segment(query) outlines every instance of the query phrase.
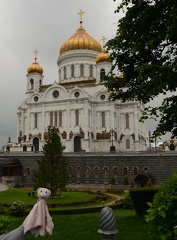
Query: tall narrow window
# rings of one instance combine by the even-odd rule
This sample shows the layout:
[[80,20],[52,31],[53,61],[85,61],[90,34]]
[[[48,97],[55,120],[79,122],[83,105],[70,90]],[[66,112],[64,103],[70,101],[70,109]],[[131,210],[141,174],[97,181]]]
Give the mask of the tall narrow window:
[[75,74],[74,73],[74,65],[71,65],[71,77],[73,78]]
[[102,127],[105,127],[105,112],[103,112],[101,113],[102,121]]
[[128,171],[127,167],[124,167],[124,176],[127,176],[128,172]]
[[81,168],[79,167],[77,167],[76,171],[77,177],[80,177]]
[[126,149],[130,149],[130,140],[128,139],[126,139]]
[[34,89],[34,80],[32,79],[30,79],[30,86],[31,90]]
[[38,122],[38,114],[36,112],[34,115],[34,128],[37,128]]
[[113,171],[114,169],[114,176],[117,176],[118,175],[118,171],[117,167],[114,167]]
[[64,67],[64,79],[68,78],[67,77],[66,71],[66,67]]
[[53,126],[53,112],[50,112],[50,126]]
[[130,128],[129,127],[129,114],[127,114],[125,115],[125,119],[126,129]]
[[104,80],[103,79],[105,75],[105,69],[101,69],[100,72],[100,80]]
[[40,87],[42,85],[42,81],[40,79],[39,84]]
[[98,177],[98,167],[95,167],[95,177]]
[[93,77],[93,65],[90,65],[90,77]]
[[62,111],[60,111],[59,114],[59,127],[62,127]]
[[79,126],[79,110],[76,110],[75,113],[75,125],[78,126]]
[[136,167],[134,167],[133,171],[134,169],[134,176],[137,176],[138,174],[138,168]]
[[57,127],[57,112],[55,112],[54,115],[54,126]]
[[80,77],[84,77],[84,65],[82,63],[80,66]]

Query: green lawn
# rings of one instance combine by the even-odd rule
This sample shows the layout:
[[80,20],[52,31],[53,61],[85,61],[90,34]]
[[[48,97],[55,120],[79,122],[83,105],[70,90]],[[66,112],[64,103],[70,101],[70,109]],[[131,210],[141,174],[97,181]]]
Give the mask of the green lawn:
[[[0,205],[12,205],[13,202],[18,201],[22,201],[30,206],[35,204],[36,203],[38,198],[36,192],[37,191],[20,188],[21,189],[10,187],[8,190],[0,192]],[[99,205],[102,201],[100,200],[96,201],[91,204],[87,204],[83,203],[86,201],[90,201],[98,194],[92,194],[88,192],[74,192],[68,191],[70,192],[63,192],[61,193],[61,197],[57,197],[48,199],[47,202],[49,205],[52,204],[61,204],[61,206],[57,208],[59,208],[59,209],[63,208],[62,204],[67,204],[70,206],[67,208],[72,208],[70,207],[72,204],[75,205],[75,203],[81,203],[83,202],[82,206],[93,205]],[[115,199],[115,197],[111,197],[104,202],[106,203],[116,200]],[[31,194],[30,195],[30,196],[27,195]]]
[[[79,240],[102,240],[101,235],[97,232],[99,228],[99,213],[91,213],[87,214],[63,215],[58,215],[52,216],[54,224],[54,230],[52,236],[47,235],[43,238],[39,237],[36,239],[57,240],[72,240],[70,239]],[[128,210],[120,209],[118,210],[113,210],[116,216],[117,222],[118,233],[114,239],[121,240],[153,240],[152,235],[153,229],[149,224],[145,222],[143,217],[137,217],[134,210]],[[24,218],[17,218],[11,226],[11,230],[17,227],[22,224]],[[33,235],[29,234],[24,240],[30,240],[35,239]]]

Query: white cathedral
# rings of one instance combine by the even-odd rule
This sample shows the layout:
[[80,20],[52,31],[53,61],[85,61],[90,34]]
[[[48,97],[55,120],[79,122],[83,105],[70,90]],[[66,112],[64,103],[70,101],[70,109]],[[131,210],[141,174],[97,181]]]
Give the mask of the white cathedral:
[[126,102],[124,103],[119,100],[113,102],[108,99],[109,93],[101,81],[111,68],[111,63],[109,60],[109,55],[98,41],[88,34],[82,25],[82,13],[80,10],[80,26],[76,32],[67,40],[61,45],[57,62],[58,68],[58,80],[51,84],[44,84],[43,69],[37,61],[37,51],[35,51],[35,61],[28,67],[27,72],[26,98],[18,109],[17,115],[18,119],[17,127],[18,135],[18,144],[14,145],[9,142],[6,146],[12,151],[41,151],[44,144],[48,136],[48,127],[52,126],[57,128],[61,141],[65,147],[65,152],[77,152],[81,151],[92,152],[127,151],[146,150],[147,146],[146,128],[144,123],[139,122],[139,118],[143,109],[143,105],[139,101]]

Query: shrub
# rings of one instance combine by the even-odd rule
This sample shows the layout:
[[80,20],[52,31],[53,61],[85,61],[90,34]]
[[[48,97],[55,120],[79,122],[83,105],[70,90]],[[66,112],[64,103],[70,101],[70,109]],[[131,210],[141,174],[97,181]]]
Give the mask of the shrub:
[[128,176],[124,176],[124,185],[129,185],[129,181]]
[[160,237],[157,239],[168,240],[172,240],[177,239],[177,173],[176,171],[173,175],[168,178],[166,183],[162,185],[160,189],[157,194],[156,194],[152,203],[148,203],[149,207],[151,207],[147,211],[147,216],[146,214],[145,218],[147,222],[151,222],[154,226],[154,233]]
[[147,210],[149,209],[149,204],[148,206],[147,202],[152,202],[155,194],[157,193],[158,189],[159,188],[149,187],[137,187],[139,188],[134,188],[130,189],[130,195],[132,198],[135,208],[137,214],[141,216],[141,215],[145,215]]
[[8,216],[4,216],[0,215],[0,235],[7,233],[6,229],[11,222],[14,221],[13,219]]
[[20,201],[17,201],[13,203],[10,208],[10,214],[14,216],[23,216],[25,215],[25,211],[27,208],[26,204],[24,202]]
[[127,196],[123,198],[121,202],[123,203],[123,208],[126,209],[133,209],[134,208],[134,204],[131,196],[130,195],[129,193]]

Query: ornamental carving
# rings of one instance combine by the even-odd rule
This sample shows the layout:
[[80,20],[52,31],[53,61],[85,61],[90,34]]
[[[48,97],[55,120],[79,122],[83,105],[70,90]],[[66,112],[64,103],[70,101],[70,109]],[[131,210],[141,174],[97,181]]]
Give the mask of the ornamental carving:
[[102,131],[102,133],[97,133],[96,136],[97,140],[102,139],[110,139],[111,137],[111,133],[110,132]]
[[63,131],[63,133],[61,133],[63,139],[66,139],[67,138],[67,134],[66,131]]

